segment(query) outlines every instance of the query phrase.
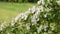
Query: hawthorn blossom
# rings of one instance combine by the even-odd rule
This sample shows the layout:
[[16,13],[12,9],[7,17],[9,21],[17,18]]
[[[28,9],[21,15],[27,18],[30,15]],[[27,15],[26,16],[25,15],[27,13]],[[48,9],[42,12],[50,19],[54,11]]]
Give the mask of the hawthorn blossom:
[[28,16],[26,14],[22,14],[24,15],[21,15],[21,19],[22,19],[26,20]]
[[42,5],[40,6],[39,7],[40,11],[43,12],[44,8]]
[[26,29],[29,30],[30,29],[30,25],[28,24],[26,24]]
[[28,16],[27,11],[26,13],[22,13],[17,16],[16,16],[15,21],[16,23],[19,19],[23,19],[26,20]]
[[34,17],[31,21],[33,26],[34,25],[38,23],[37,22],[35,18]]
[[26,15],[29,15],[31,13],[29,9],[28,11],[25,12]]
[[31,13],[31,8],[30,8],[24,13],[29,14]]
[[56,1],[59,6],[60,6],[60,0],[59,0],[57,1]]
[[17,22],[20,17],[21,17],[22,13],[20,14],[18,14],[15,18],[15,22]]
[[44,14],[44,18],[48,17],[47,16],[47,14]]
[[43,13],[43,6],[40,6],[36,8],[36,13],[34,13],[38,16],[42,11]]
[[32,25],[38,24],[37,23],[37,15],[33,15],[31,18]]
[[41,2],[41,1],[42,0],[40,0],[36,3],[38,3],[39,6]]
[[0,31],[3,30],[3,29],[0,25]]
[[45,32],[46,30],[47,32],[48,23],[45,23],[43,27]]
[[5,22],[3,22],[1,25],[2,28],[5,28],[9,25]]
[[8,26],[8,24],[5,20],[0,26],[0,31],[1,31]]
[[14,26],[15,22],[14,18],[12,18],[11,25],[12,26]]
[[38,33],[42,32],[43,26],[44,25],[40,25],[37,29],[37,31]]
[[[22,31],[20,31],[21,32],[24,31],[23,33],[27,33],[25,32],[26,31],[28,30],[28,33],[30,33],[31,32],[31,34],[32,34],[32,32],[30,31],[31,28],[33,30],[30,26],[33,26],[34,25],[35,27],[34,28],[37,28],[37,32],[36,33],[40,34],[39,33],[42,33],[42,34],[48,34],[48,33],[51,33],[53,30],[55,30],[56,24],[55,23],[51,23],[48,21],[48,22],[47,21],[45,22],[45,19],[44,18],[46,18],[48,15],[50,16],[49,14],[51,14],[51,12],[49,13],[49,11],[53,10],[54,8],[51,7],[50,4],[53,4],[51,3],[52,0],[39,0],[38,3],[39,6],[36,7],[36,6],[33,6],[32,8],[30,8],[26,12],[18,14],[15,18],[12,19],[11,23],[10,23],[11,25],[9,25],[9,26],[15,26],[15,23],[17,23],[17,27],[15,27],[10,30],[11,31],[15,30],[15,28],[18,28],[20,30],[19,28],[21,27],[22,28]],[[6,28],[8,26],[8,24],[5,22],[1,24],[1,26],[0,26],[0,31],[4,30],[4,28]],[[56,1],[58,5],[60,5],[60,0],[59,1]],[[23,27],[25,27],[26,29],[25,31],[23,30],[24,28]],[[47,1],[47,5],[45,4],[45,1]],[[27,20],[27,21],[23,21],[23,22],[21,22],[22,20]],[[53,17],[55,16],[55,14],[53,14]],[[27,20],[27,18],[30,19],[30,21],[29,20]],[[47,13],[44,13],[45,10]],[[41,19],[40,16],[43,16]],[[11,34],[8,32],[7,34]],[[32,14],[31,16],[28,15]],[[47,7],[47,5],[50,5]],[[43,15],[40,14],[43,13]],[[49,27],[50,29],[47,29]],[[40,21],[40,19],[42,20]],[[19,21],[18,23],[17,21]],[[48,24],[48,22],[50,23]],[[43,30],[45,31],[43,32]],[[35,33],[34,31],[33,33]],[[7,30],[5,29],[7,31]],[[49,30],[51,30],[49,31]],[[46,32],[46,31],[48,31]],[[53,6],[53,5],[52,6]],[[48,14],[49,13],[49,14]],[[43,17],[44,17],[44,18]],[[44,19],[44,20],[43,19]],[[27,21],[28,21],[28,22]],[[39,21],[39,22],[38,22]],[[27,23],[26,23],[27,22]],[[38,22],[38,23],[37,23]],[[49,25],[49,26],[48,26]],[[35,30],[35,29],[34,29]]]
[[45,3],[45,0],[41,0],[42,5],[46,4]]
[[52,0],[47,0],[49,4]]
[[8,31],[7,34],[10,34]]
[[40,4],[44,5],[45,4],[44,0],[39,0],[38,2],[38,6]]
[[45,8],[45,11],[48,12],[52,10],[52,8],[50,6],[49,8]]
[[37,22],[38,21],[41,19],[37,18]]
[[22,19],[26,20],[27,19],[27,15],[22,15]]
[[41,10],[38,6],[37,8],[37,12],[35,13],[39,14],[41,11]]
[[33,13],[36,11],[36,7],[34,5],[31,10],[32,14]]

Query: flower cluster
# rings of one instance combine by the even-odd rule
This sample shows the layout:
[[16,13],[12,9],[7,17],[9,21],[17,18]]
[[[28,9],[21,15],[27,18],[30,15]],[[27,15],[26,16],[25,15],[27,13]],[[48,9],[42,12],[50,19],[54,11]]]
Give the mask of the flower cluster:
[[[33,6],[33,7],[28,9],[26,12],[18,14],[15,18],[13,18],[10,24],[10,25],[5,24],[7,23],[2,23],[0,27],[0,31],[4,32],[2,30],[2,29],[6,29],[6,28],[11,30],[8,32],[12,32],[11,31],[17,34],[16,31],[17,31],[24,34],[57,34],[58,30],[57,27],[60,22],[60,18],[59,20],[60,14],[60,0],[39,0],[38,2],[38,6]],[[6,31],[8,31],[7,29]]]

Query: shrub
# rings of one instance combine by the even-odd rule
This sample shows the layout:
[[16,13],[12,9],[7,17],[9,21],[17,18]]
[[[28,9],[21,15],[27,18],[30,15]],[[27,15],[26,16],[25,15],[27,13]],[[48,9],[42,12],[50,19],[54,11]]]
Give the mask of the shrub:
[[60,22],[60,4],[59,6],[60,0],[41,0],[39,1],[38,2],[38,6],[33,6],[32,8],[28,8],[30,9],[24,13],[21,13],[17,15],[19,16],[15,16],[17,17],[13,19],[11,23],[6,25],[6,23],[5,22],[1,24],[0,29],[0,33],[3,34],[9,34],[7,33],[12,34],[58,34],[59,30]]
[[28,1],[29,0],[25,0],[23,1],[27,3]]
[[28,0],[28,2],[36,3],[38,0]]
[[18,3],[22,3],[22,0],[18,0]]

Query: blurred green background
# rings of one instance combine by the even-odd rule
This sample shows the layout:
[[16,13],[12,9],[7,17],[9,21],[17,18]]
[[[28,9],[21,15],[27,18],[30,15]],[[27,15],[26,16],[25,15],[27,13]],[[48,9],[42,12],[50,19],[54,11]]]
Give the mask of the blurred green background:
[[26,2],[24,3],[29,2],[30,2],[34,3],[38,1],[39,0],[0,0],[0,1],[9,2],[15,2],[19,3]]
[[5,21],[11,21],[12,19],[12,18],[16,17],[16,15],[22,12],[24,12],[28,10],[28,8],[34,6],[32,5],[36,5],[37,0],[36,1],[34,0],[0,0],[0,23],[4,22]]

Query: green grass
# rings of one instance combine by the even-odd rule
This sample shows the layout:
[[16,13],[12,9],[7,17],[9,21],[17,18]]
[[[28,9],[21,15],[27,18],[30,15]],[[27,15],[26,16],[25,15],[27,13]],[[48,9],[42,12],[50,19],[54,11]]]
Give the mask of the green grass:
[[4,2],[0,2],[0,23],[1,23],[8,20],[8,21],[15,17],[18,13],[24,12],[28,10],[28,8],[34,6],[32,5],[36,5],[32,3],[14,3]]

